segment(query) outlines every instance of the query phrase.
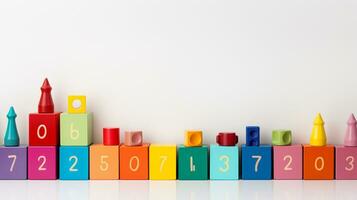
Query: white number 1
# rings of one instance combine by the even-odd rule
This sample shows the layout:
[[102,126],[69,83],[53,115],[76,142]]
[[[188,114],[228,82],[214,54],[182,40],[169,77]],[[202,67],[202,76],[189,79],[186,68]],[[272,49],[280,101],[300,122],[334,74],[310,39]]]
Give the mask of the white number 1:
[[257,172],[258,172],[258,169],[260,161],[262,157],[262,156],[257,155],[253,155],[252,158],[256,159],[255,166],[255,167],[254,171]]

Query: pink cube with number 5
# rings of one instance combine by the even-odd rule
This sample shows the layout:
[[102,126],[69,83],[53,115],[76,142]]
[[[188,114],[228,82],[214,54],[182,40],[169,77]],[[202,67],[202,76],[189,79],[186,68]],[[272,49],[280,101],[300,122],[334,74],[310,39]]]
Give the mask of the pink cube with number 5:
[[274,179],[293,179],[297,180],[298,179],[302,179],[302,146],[300,145],[293,145],[291,146],[274,146],[273,149],[274,155],[273,153],[274,165]]
[[33,180],[52,180],[57,179],[57,147],[53,146],[29,146],[28,149],[28,179]]
[[335,148],[336,155],[335,164],[336,171],[335,172],[335,178],[341,180],[357,180],[357,166],[355,166],[357,162],[357,147],[337,146]]

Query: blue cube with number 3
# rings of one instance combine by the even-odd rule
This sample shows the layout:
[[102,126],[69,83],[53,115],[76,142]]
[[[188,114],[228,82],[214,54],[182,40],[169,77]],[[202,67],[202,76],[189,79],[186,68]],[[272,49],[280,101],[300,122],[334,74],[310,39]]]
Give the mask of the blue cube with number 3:
[[237,180],[239,177],[239,155],[238,146],[227,146],[211,145],[210,148],[210,179],[213,180]]
[[76,147],[70,146],[62,146],[61,145],[59,155],[60,153],[60,161],[59,165],[60,165],[59,170],[60,174],[59,176],[61,180],[88,180],[89,176],[89,148],[86,146],[81,147],[75,146]]
[[270,145],[250,146],[242,145],[242,179],[251,180],[265,180],[272,179],[272,146]]

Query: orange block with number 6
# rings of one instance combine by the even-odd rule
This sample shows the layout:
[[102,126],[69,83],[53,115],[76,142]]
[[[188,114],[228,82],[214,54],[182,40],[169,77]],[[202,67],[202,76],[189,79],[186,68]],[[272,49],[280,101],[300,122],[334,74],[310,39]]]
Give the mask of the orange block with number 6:
[[329,180],[334,179],[334,145],[318,146],[304,145],[304,160],[303,164],[304,168],[304,179],[307,180]]
[[149,146],[148,144],[144,144],[140,146],[131,146],[121,145],[120,148],[120,179],[127,180],[146,180],[148,179],[149,161],[148,162],[149,156]]
[[90,179],[95,180],[115,180],[119,179],[119,146],[105,146],[101,144],[95,144],[90,146]]

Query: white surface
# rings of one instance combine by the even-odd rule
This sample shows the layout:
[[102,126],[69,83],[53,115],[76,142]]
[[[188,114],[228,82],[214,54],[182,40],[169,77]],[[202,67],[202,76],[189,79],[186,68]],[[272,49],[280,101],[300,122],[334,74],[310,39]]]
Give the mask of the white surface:
[[356,90],[357,58],[357,0],[299,1],[274,0],[264,1],[255,0],[199,1],[186,0],[170,1],[149,0],[109,1],[65,0],[59,1],[37,0],[0,1],[0,86],[0,133],[4,133],[6,126],[6,114],[10,105],[14,105],[18,115],[17,121],[22,143],[27,143],[28,128],[28,113],[36,111],[43,79],[48,76],[53,87],[53,95],[57,111],[65,111],[67,94],[87,94],[89,110],[94,112],[95,142],[101,142],[101,129],[105,126],[118,126],[125,130],[143,130],[146,142],[165,143],[182,143],[184,129],[203,129],[206,143],[213,143],[217,131],[238,131],[242,143],[245,137],[245,125],[258,124],[262,127],[262,143],[270,143],[271,129],[284,128],[293,129],[295,143],[307,143],[314,118],[317,112],[323,112],[329,143],[342,143],[346,121],[350,113],[357,111],[357,94]]
[[205,200],[252,199],[254,200],[267,199],[285,200],[290,199],[295,200],[299,199],[324,200],[334,199],[355,200],[356,196],[355,192],[357,185],[357,181],[0,181],[1,199],[8,200],[16,199],[45,200],[51,199],[66,200],[78,200],[91,199],[95,200],[118,199],[145,200],[145,199],[156,200],[180,199],[185,200],[196,200],[200,199]]

